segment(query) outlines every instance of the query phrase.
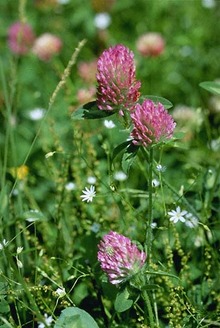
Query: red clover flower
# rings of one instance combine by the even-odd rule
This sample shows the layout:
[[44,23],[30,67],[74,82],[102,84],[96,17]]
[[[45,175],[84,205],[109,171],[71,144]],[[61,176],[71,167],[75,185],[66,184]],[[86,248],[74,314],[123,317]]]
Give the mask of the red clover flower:
[[29,24],[18,21],[13,24],[9,27],[8,34],[8,44],[12,52],[16,54],[22,55],[28,53],[33,44],[35,37],[34,33],[31,26]]
[[135,105],[134,110],[131,114],[131,117],[133,125],[133,129],[130,136],[134,139],[133,144],[147,146],[152,144],[157,143],[163,140],[172,138],[173,132],[176,124],[171,116],[164,107],[161,103],[156,104],[150,100],[145,100],[142,105],[138,104]]
[[112,231],[105,235],[98,246],[98,261],[100,262],[102,270],[108,275],[109,281],[113,284],[118,284],[126,281],[134,275],[137,274],[144,265],[146,258],[145,252],[139,250],[136,245],[132,243],[130,239],[113,231]]
[[97,74],[96,76],[98,84],[97,91],[97,105],[100,110],[111,110],[118,109],[123,116],[123,109],[131,109],[139,98],[140,94],[139,90],[141,86],[141,82],[136,80],[136,76],[134,60],[134,56],[133,52],[123,45],[119,44],[109,48],[102,53],[98,60],[97,67]]

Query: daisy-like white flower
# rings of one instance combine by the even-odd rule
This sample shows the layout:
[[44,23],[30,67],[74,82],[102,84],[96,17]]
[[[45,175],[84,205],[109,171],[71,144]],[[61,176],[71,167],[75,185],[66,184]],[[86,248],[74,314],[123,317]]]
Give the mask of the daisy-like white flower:
[[3,239],[2,243],[0,243],[0,252],[2,250],[7,246],[8,242],[6,239]]
[[120,181],[125,181],[127,179],[127,175],[122,171],[117,171],[116,173],[115,171],[114,178],[115,180]]
[[61,287],[62,288],[58,288],[55,292],[60,298],[64,296],[65,296],[66,293],[65,288]]
[[[38,328],[44,328],[52,325],[53,320],[52,316],[48,316],[45,312],[44,317],[45,323],[41,322],[38,322]],[[46,326],[45,324],[46,322]]]
[[92,185],[94,185],[95,184],[97,179],[96,178],[95,176],[90,176],[87,178],[87,182]]
[[111,129],[115,127],[115,125],[113,121],[111,120],[104,120],[104,125],[107,129]]
[[105,12],[101,13],[98,13],[95,15],[94,22],[95,27],[99,28],[97,29],[103,30],[105,29],[109,26],[111,22],[111,18],[109,14]]
[[79,196],[82,198],[82,201],[92,202],[94,197],[96,196],[95,186],[91,185],[90,188],[85,187],[84,191],[83,189],[82,191],[83,195]]
[[166,166],[161,166],[163,165],[159,164],[156,166],[157,171],[163,173],[161,172],[165,172],[166,168]]
[[70,181],[71,182],[66,183],[65,188],[67,191],[71,191],[75,189],[76,189],[76,184],[75,183]]
[[156,188],[157,187],[161,184],[160,183],[157,179],[153,179],[152,182],[152,186]]
[[199,222],[197,218],[192,215],[192,213],[188,213],[187,212],[186,217],[185,225],[190,228],[194,228],[197,227]]
[[169,212],[168,213],[169,217],[170,215],[170,221],[174,223],[177,223],[178,221],[185,222],[186,220],[184,216],[188,213],[186,210],[183,210],[183,212],[179,206],[175,209],[177,210],[173,210]]
[[16,250],[17,255],[21,253],[23,249],[23,247],[19,246],[18,248],[17,246],[17,252]]
[[36,121],[41,120],[44,116],[46,111],[44,110],[46,109],[40,108],[34,108],[36,109],[32,109],[28,114],[29,118],[34,121]]

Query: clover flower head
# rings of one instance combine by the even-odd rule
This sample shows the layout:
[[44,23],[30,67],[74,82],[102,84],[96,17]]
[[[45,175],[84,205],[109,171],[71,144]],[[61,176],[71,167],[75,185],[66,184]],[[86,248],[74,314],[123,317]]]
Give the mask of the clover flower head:
[[181,210],[181,208],[179,206],[175,209],[177,210],[173,210],[169,212],[168,213],[169,217],[170,215],[170,221],[174,223],[180,222],[178,221],[184,222],[186,221],[185,216],[189,213],[185,210]]
[[139,90],[141,86],[141,82],[136,80],[136,76],[134,60],[134,56],[133,52],[123,45],[119,44],[105,50],[101,55],[98,60],[97,67],[97,74],[96,76],[98,84],[97,91],[97,105],[100,110],[112,110],[119,109],[119,113],[123,115],[123,109],[131,109],[139,98],[140,94]]
[[52,57],[54,55],[59,53],[62,47],[62,42],[60,38],[52,34],[48,33],[44,33],[36,39],[33,46],[32,51],[39,59],[45,61],[49,61]]
[[8,34],[8,43],[9,47],[13,53],[20,55],[24,55],[24,54],[28,53],[34,41],[35,37],[32,28],[29,24],[18,21],[13,24],[9,27]]
[[146,33],[140,36],[137,41],[137,49],[142,56],[151,56],[153,57],[158,56],[162,53],[163,53],[165,46],[165,41],[161,34],[154,32],[148,32],[150,33]]
[[133,143],[137,145],[149,146],[150,145],[165,140],[163,139],[168,139],[172,138],[173,132],[176,125],[171,115],[167,111],[161,103],[155,104],[153,101],[146,99],[141,106],[139,103],[135,105],[134,110],[131,114],[131,117],[133,125],[133,129],[131,133],[131,137],[133,138]]
[[137,274],[144,265],[145,264],[146,256],[145,252],[139,250],[136,245],[132,243],[130,239],[113,231],[111,231],[103,237],[98,246],[98,261],[100,262],[102,270],[106,273],[111,283],[116,285],[122,283],[126,281],[134,275]]
[[90,188],[87,188],[87,187],[83,190],[82,191],[83,195],[79,196],[82,198],[82,201],[92,202],[94,197],[96,196],[95,186],[91,185]]

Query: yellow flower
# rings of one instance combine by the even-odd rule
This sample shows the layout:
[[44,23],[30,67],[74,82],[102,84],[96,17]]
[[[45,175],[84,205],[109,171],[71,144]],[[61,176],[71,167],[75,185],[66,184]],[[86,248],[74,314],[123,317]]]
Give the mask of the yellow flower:
[[10,169],[10,172],[13,177],[18,179],[19,180],[24,180],[27,176],[29,172],[29,170],[28,166],[24,165],[22,165],[18,167],[14,167]]

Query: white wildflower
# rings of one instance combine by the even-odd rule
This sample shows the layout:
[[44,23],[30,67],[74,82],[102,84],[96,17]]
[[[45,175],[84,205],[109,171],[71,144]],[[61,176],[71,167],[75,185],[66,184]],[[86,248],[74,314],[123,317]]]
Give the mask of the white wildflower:
[[92,176],[90,176],[87,178],[87,182],[92,185],[96,183],[96,177]]
[[110,24],[111,22],[111,18],[109,14],[105,12],[101,13],[97,13],[95,16],[94,21],[95,28],[96,26],[97,28],[102,30],[107,28]]
[[169,212],[168,213],[169,217],[170,215],[170,221],[174,223],[177,223],[178,221],[185,222],[186,220],[184,216],[188,213],[186,210],[184,210],[182,211],[179,206],[175,209],[177,210],[173,210]]
[[206,8],[213,8],[217,5],[216,4],[215,0],[202,0],[201,3],[202,1],[202,6]]
[[92,232],[97,233],[100,229],[100,224],[95,222],[95,223],[92,224],[91,229]]
[[111,129],[115,127],[115,125],[113,121],[111,120],[104,120],[104,125],[107,129]]
[[152,222],[151,224],[151,228],[154,229],[157,227],[157,223],[156,222]]
[[198,226],[199,221],[198,220],[197,218],[192,215],[192,213],[188,213],[187,212],[186,217],[185,225],[189,227],[189,228],[193,228],[197,226]]
[[157,187],[161,184],[160,183],[157,179],[153,179],[152,182],[152,186],[156,188]]
[[62,288],[58,288],[55,292],[59,297],[63,297],[66,293],[65,288],[61,287]]
[[36,108],[30,111],[29,112],[29,118],[34,121],[35,121],[39,120],[43,118],[45,114],[45,109],[41,108]]
[[127,175],[122,171],[117,171],[119,172],[115,172],[114,177],[115,180],[120,181],[125,181],[127,179]]
[[68,182],[67,184],[66,182],[65,188],[67,191],[71,191],[77,188],[76,187],[76,186],[74,182]]
[[2,243],[0,243],[0,251],[4,249],[2,248],[5,248],[7,246],[8,242],[6,239],[3,239]]
[[[38,328],[44,328],[48,326],[52,326],[51,325],[53,321],[53,320],[52,316],[48,316],[47,314],[44,314],[44,317],[45,323],[42,322],[38,322]],[[46,326],[45,324],[46,322]]]
[[22,252],[23,248],[24,247],[19,246],[18,248],[17,246],[17,249],[16,253],[19,254]]
[[82,198],[82,201],[92,202],[94,197],[96,196],[95,187],[96,186],[91,185],[90,188],[87,188],[87,187],[83,190],[82,191],[83,195],[79,196]]
[[19,260],[17,256],[16,255],[16,260],[18,268],[22,269],[23,267],[23,263]]
[[160,164],[156,165],[156,167],[157,171],[163,173],[161,172],[165,172],[166,168],[166,166],[161,166],[163,165]]

